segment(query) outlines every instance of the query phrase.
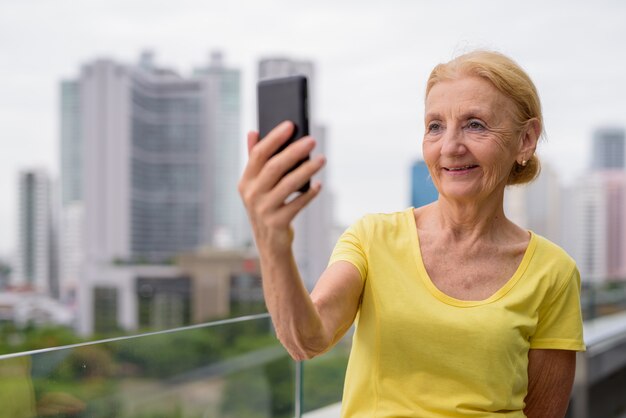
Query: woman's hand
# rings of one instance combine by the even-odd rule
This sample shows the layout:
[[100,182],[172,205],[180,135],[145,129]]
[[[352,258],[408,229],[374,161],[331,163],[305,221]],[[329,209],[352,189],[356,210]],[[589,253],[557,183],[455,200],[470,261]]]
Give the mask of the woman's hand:
[[325,160],[323,156],[318,156],[307,161],[291,172],[288,171],[306,157],[314,149],[315,141],[311,136],[295,141],[279,154],[273,155],[290,137],[294,128],[292,122],[283,122],[275,128],[260,142],[258,132],[251,132],[247,135],[249,160],[246,166],[238,187],[251,223],[259,251],[280,251],[290,248],[293,238],[291,224],[296,215],[319,193],[321,186],[320,182],[313,183],[307,192],[287,201],[289,196],[300,189],[311,177],[323,167]]

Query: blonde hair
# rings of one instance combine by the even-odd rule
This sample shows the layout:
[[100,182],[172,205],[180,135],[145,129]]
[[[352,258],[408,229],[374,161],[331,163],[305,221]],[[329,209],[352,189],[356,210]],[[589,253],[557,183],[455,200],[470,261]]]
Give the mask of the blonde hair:
[[[461,76],[477,76],[487,80],[502,93],[513,101],[515,109],[513,117],[517,132],[521,132],[527,125],[530,120],[535,119],[539,122],[542,136],[544,135],[542,114],[540,101],[535,85],[523,69],[514,61],[501,53],[490,51],[478,50],[457,57],[446,63],[438,64],[432,71],[427,82],[426,98],[434,85],[438,82],[457,78]],[[507,185],[522,184],[530,182],[538,176],[541,166],[538,158],[534,153],[524,166],[515,162],[509,174]]]

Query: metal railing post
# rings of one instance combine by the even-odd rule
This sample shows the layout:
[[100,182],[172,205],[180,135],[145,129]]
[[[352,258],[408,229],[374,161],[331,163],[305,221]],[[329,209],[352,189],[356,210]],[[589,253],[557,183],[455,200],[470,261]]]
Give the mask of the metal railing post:
[[576,372],[572,396],[572,411],[571,418],[589,418],[589,404],[588,406],[589,385],[587,355],[583,352],[578,352],[577,355]]
[[303,362],[299,361],[295,361],[295,390],[294,392],[295,418],[302,418],[302,408],[303,392],[302,388],[303,366]]

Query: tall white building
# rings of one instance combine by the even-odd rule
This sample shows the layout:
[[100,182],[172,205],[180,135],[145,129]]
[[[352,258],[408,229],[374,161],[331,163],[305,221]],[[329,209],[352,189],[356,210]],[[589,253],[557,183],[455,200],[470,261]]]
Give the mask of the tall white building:
[[18,230],[18,242],[15,267],[11,282],[12,286],[29,288],[42,293],[54,292],[56,284],[55,265],[55,244],[52,213],[52,187],[49,175],[43,170],[28,170],[19,173],[18,200],[19,225]]
[[[327,182],[326,167],[313,178],[324,183],[324,189],[296,218],[294,225],[295,235],[293,247],[295,259],[306,287],[311,290],[326,267],[334,244],[332,231],[333,223],[333,198]],[[326,148],[327,128],[316,121],[316,107],[315,74],[313,62],[307,61],[295,60],[288,58],[283,57],[279,58],[268,58],[260,60],[258,78],[263,79],[296,75],[307,75],[309,94],[309,123],[312,136],[316,137],[317,145],[314,154],[325,154]]]
[[564,247],[576,261],[584,282],[595,283],[605,281],[607,274],[606,252],[607,238],[607,195],[602,176],[591,174],[583,177],[566,191],[566,208],[567,227],[564,231]]
[[[156,65],[152,53],[143,53],[138,65],[129,65],[108,59],[99,59],[84,65],[78,78],[62,82],[61,119],[64,236],[62,240],[64,283],[79,282],[82,309],[91,309],[99,303],[93,299],[100,293],[111,300],[113,291],[128,292],[134,288],[131,283],[121,284],[119,277],[133,277],[129,263],[168,263],[175,255],[204,246],[234,247],[243,245],[248,239],[243,206],[237,194],[240,148],[244,141],[240,132],[240,71],[225,66],[221,54],[213,53],[207,65],[196,69],[191,76],[185,77],[169,69]],[[121,308],[119,324],[130,324]],[[123,265],[124,274],[114,273],[115,265]],[[90,333],[88,324],[81,327],[83,333]],[[120,300],[128,300],[128,295],[120,295]],[[95,317],[92,312],[81,317]]]
[[79,80],[65,80],[60,83],[59,89],[60,163],[60,195],[58,244],[59,252],[59,295],[62,302],[72,304],[75,300],[84,252],[84,226],[82,194],[83,170],[83,155],[81,128],[81,96]]
[[84,249],[83,245],[84,241],[84,217],[83,202],[79,201],[74,201],[67,204],[61,208],[59,223],[59,290],[60,300],[65,303],[73,305],[76,301],[76,297],[82,272],[84,256]]
[[237,192],[237,185],[240,174],[240,165],[237,163],[241,145],[246,143],[240,128],[241,112],[240,71],[226,66],[221,52],[212,52],[209,65],[195,69],[194,76],[202,81],[204,96],[204,114],[206,118],[205,132],[209,146],[207,152],[211,157],[211,164],[207,167],[210,171],[208,176],[210,197],[206,202],[212,214],[210,228],[212,232],[209,242],[216,247],[240,247],[251,239],[251,232],[247,222],[243,204]]
[[240,75],[238,70],[225,67],[220,54],[213,54],[211,62],[205,67],[196,69],[192,77],[183,77],[170,70],[154,66],[153,55],[145,52],[138,66],[127,65],[109,60],[98,60],[84,66],[79,79],[62,82],[61,119],[62,192],[64,208],[75,202],[84,202],[86,257],[106,261],[134,258],[161,261],[178,253],[202,245],[218,244],[232,246],[241,245],[245,239],[244,215],[236,187],[239,172],[240,120]]
[[60,125],[60,156],[61,200],[62,206],[78,201],[82,201],[82,182],[83,178],[82,171],[82,145],[80,124],[81,108],[80,84],[78,80],[65,80],[60,83],[59,93]]

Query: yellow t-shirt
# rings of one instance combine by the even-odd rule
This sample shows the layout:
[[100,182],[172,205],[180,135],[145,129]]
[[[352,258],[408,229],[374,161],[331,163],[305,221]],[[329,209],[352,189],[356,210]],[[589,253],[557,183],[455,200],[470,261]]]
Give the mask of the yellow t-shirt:
[[343,418],[455,417],[523,417],[524,399],[527,393],[528,350],[532,348],[547,349],[584,350],[579,294],[580,277],[574,261],[558,246],[533,233],[521,263],[515,273],[505,285],[489,298],[479,301],[462,301],[444,294],[432,283],[422,262],[413,208],[401,212],[365,216],[343,233],[333,252],[329,264],[341,260],[352,263],[359,271],[364,282],[363,296],[359,309],[344,389],[342,412]]

